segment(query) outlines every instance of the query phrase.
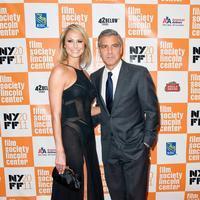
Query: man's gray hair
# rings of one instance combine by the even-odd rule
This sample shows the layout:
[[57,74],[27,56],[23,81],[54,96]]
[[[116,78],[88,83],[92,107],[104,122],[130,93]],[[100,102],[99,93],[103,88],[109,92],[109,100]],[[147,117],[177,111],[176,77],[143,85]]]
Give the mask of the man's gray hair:
[[122,38],[118,32],[112,29],[106,29],[104,30],[99,34],[98,39],[98,47],[100,47],[100,40],[105,36],[114,36],[118,37],[119,42],[121,46],[123,45],[123,41]]

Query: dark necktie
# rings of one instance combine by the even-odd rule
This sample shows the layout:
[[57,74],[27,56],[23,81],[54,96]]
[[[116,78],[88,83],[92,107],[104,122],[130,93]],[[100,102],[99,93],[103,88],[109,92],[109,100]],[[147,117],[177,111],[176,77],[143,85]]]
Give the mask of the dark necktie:
[[108,72],[108,77],[106,83],[106,103],[108,111],[111,113],[112,106],[113,100],[113,84],[111,76],[112,76],[112,72]]

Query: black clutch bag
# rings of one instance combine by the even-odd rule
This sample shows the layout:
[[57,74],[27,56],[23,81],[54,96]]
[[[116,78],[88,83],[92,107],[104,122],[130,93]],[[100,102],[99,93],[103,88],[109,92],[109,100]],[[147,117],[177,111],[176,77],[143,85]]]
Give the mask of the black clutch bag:
[[52,174],[53,179],[57,182],[73,190],[80,190],[81,186],[81,180],[79,175],[75,173],[74,172],[72,169],[68,168],[65,169],[63,174],[59,174],[56,167],[54,167]]

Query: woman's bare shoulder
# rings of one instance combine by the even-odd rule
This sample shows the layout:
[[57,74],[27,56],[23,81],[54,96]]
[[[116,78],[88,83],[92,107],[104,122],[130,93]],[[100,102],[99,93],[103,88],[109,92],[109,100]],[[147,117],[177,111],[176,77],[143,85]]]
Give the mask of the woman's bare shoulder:
[[52,70],[51,72],[51,76],[61,76],[59,77],[66,76],[64,77],[69,76],[70,76],[71,72],[69,68],[70,67],[68,67],[65,65],[61,64],[57,64]]

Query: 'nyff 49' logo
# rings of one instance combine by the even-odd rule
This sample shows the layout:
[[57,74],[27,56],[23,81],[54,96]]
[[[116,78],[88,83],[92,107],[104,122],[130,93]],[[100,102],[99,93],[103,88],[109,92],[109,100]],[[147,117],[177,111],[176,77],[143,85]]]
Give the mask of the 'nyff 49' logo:
[[9,188],[11,189],[15,188],[19,190],[23,185],[22,178],[25,176],[23,175],[9,175]]
[[167,142],[166,145],[166,155],[167,155],[171,156],[176,154],[176,142]]
[[17,47],[11,46],[13,47],[0,47],[0,65],[5,64],[21,64],[25,63],[23,61],[23,55],[24,51],[22,47]]
[[196,48],[198,47],[193,47],[193,57],[192,62],[195,63],[199,60],[200,56],[200,47]]
[[130,46],[129,48],[130,58],[130,62],[136,61],[137,63],[141,63],[143,61],[146,63],[153,63],[153,53],[154,51],[153,46]]
[[47,28],[47,13],[35,13],[35,16],[36,28]]
[[8,175],[9,179],[9,187],[11,190],[14,189],[20,190],[21,189],[31,189],[32,186],[31,185],[32,176],[29,174],[26,175],[22,174],[16,174],[14,175]]
[[189,184],[192,185],[194,184],[199,185],[200,183],[200,170],[190,170],[189,173]]
[[27,113],[3,113],[4,123],[4,129],[28,129],[28,123],[27,119],[28,121]]
[[196,125],[200,126],[200,110],[194,111],[196,110],[192,110],[191,113],[191,126],[195,126]]

